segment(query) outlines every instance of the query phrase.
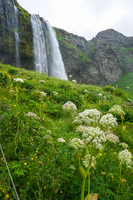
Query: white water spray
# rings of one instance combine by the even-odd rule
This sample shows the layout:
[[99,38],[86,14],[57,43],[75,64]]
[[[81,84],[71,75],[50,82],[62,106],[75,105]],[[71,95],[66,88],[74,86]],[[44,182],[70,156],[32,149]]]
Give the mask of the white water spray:
[[54,29],[51,27],[48,21],[45,21],[48,33],[47,35],[49,43],[48,47],[49,49],[50,54],[49,63],[49,75],[53,77],[59,78],[63,80],[68,80],[65,70],[64,64],[62,58],[60,51],[58,42],[56,36]]
[[31,19],[33,34],[33,40],[34,54],[34,58],[35,70],[40,73],[44,73],[48,74],[47,60],[47,56],[46,52],[45,43],[44,33],[41,20],[40,19],[38,15],[31,15]]
[[15,39],[16,55],[16,66],[18,67],[20,64],[19,47],[20,39],[19,40],[18,29],[18,10],[14,2],[14,7],[15,21],[15,29],[14,33]]

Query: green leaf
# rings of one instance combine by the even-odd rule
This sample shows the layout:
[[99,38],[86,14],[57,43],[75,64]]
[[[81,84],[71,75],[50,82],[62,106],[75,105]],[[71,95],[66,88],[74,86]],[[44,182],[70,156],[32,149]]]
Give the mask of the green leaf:
[[14,172],[14,174],[15,174],[19,177],[20,176],[24,176],[26,174],[24,173],[28,173],[26,172],[28,171],[21,169]]
[[94,193],[96,194],[90,194],[86,196],[85,200],[98,200],[98,194]]

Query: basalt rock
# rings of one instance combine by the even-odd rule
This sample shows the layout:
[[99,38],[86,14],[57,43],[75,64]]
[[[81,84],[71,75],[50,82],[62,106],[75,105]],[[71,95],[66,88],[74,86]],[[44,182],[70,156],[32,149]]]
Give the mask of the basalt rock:
[[124,71],[120,60],[118,55],[114,49],[110,46],[104,42],[101,41],[94,37],[91,41],[87,41],[85,38],[77,36],[60,29],[56,29],[58,39],[63,58],[66,68],[67,73],[72,75],[74,80],[75,79],[80,83],[90,84],[101,85],[111,84],[115,82],[123,75]]

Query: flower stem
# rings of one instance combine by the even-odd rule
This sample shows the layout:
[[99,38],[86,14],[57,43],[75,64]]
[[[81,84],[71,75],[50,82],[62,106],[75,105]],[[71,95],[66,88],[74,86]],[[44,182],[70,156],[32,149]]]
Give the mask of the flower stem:
[[82,181],[82,185],[81,196],[81,200],[84,200],[84,196],[85,184],[86,179],[83,179]]
[[121,178],[122,165],[122,163],[120,163],[120,176],[119,183],[118,187],[116,200],[118,199],[119,189],[120,191]]
[[90,190],[90,172],[88,175],[88,196],[89,198]]

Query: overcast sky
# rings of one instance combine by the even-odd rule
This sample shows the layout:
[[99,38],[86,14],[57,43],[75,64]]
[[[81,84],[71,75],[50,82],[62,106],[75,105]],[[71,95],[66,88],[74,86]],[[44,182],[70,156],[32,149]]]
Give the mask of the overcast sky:
[[38,14],[46,20],[48,20],[51,26],[63,29],[69,32],[77,35],[82,36],[89,40],[96,36],[97,33],[103,30],[107,29],[112,28],[126,36],[133,36],[133,0],[18,0],[18,3],[30,13],[33,14]]

